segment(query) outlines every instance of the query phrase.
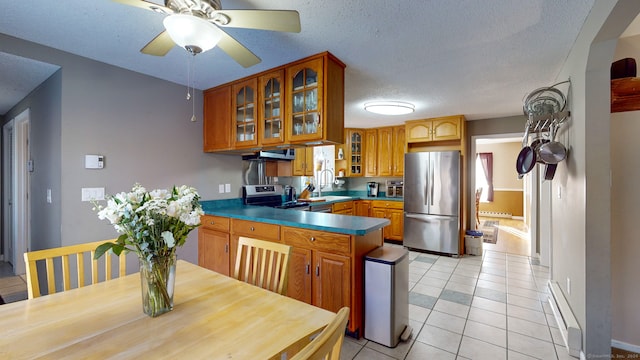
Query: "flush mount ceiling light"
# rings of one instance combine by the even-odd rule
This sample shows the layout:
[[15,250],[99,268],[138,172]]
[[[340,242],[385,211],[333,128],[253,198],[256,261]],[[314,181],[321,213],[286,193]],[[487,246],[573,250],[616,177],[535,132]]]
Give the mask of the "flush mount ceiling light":
[[405,102],[395,101],[372,101],[364,104],[365,110],[373,113],[385,115],[399,115],[408,114],[414,112],[415,108],[413,104]]
[[184,48],[189,52],[194,55],[207,51],[216,46],[223,36],[221,32],[216,26],[205,20],[196,16],[181,14],[174,14],[166,17],[163,21],[164,26],[172,40],[179,46]]

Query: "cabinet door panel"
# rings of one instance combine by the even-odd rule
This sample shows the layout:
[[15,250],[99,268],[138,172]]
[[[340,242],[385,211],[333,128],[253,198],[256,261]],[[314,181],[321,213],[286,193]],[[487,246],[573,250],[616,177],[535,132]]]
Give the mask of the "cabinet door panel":
[[457,118],[450,119],[433,120],[433,141],[444,140],[456,140],[460,139],[461,135],[460,129],[461,125],[461,121]]
[[199,265],[222,274],[229,276],[230,272],[229,234],[211,230],[204,228],[199,229],[198,254],[198,261]]
[[350,273],[350,261],[349,257],[317,251],[313,253],[315,269],[314,278],[314,305],[336,313],[341,307],[350,306],[351,280]]
[[402,210],[394,210],[390,209],[387,210],[389,214],[389,218],[391,222],[391,225],[387,227],[388,231],[389,239],[396,240],[403,240],[403,228],[404,216]]
[[378,176],[392,176],[392,162],[393,158],[392,151],[393,129],[390,127],[386,127],[384,128],[379,128],[377,134],[378,142],[377,140],[378,147],[377,152]]
[[258,142],[257,122],[258,118],[257,110],[258,106],[257,100],[257,79],[253,78],[233,85],[233,135],[235,148],[251,146],[256,146]]
[[260,106],[258,115],[261,122],[259,123],[260,139],[260,143],[263,145],[279,144],[284,142],[284,134],[285,130],[283,126],[284,113],[283,102],[283,93],[284,89],[283,84],[284,72],[280,70],[262,76],[258,79],[259,99]]
[[312,300],[312,287],[311,289],[312,277],[311,273],[312,259],[311,250],[293,247],[290,258],[288,284],[287,291],[287,296],[307,303],[311,304]]
[[371,130],[366,130],[365,133],[365,176],[370,177],[377,176],[377,132],[376,128]]
[[204,152],[210,152],[218,150],[229,150],[232,146],[232,132],[231,128],[232,122],[231,110],[232,102],[232,92],[231,86],[226,86],[221,88],[210,90],[204,92],[203,127],[203,148]]
[[393,167],[392,174],[394,176],[403,176],[404,172],[404,157],[406,144],[405,133],[405,126],[394,127],[393,135],[392,156],[391,154]]

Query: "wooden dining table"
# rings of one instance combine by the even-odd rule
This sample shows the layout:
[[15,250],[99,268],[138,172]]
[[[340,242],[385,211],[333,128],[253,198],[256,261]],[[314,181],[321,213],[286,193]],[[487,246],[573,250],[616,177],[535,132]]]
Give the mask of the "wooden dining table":
[[313,306],[239,281],[179,259],[177,266],[173,310],[155,318],[144,315],[142,308],[139,274],[133,274],[93,285],[28,300],[0,306],[0,359],[159,359],[163,358],[182,359],[287,359],[305,345],[331,321],[336,314]]

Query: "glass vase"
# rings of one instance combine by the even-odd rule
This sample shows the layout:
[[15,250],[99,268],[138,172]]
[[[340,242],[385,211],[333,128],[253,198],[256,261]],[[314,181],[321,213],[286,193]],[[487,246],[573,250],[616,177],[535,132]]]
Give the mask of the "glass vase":
[[155,256],[150,259],[140,258],[140,272],[141,280],[142,302],[144,313],[152,317],[156,317],[173,309],[173,299],[175,279],[176,257],[175,253],[167,256]]

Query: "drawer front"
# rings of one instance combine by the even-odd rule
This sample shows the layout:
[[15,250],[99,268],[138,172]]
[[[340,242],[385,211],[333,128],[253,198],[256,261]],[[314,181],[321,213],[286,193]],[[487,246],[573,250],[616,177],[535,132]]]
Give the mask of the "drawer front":
[[349,235],[324,232],[297,228],[283,227],[282,233],[283,243],[296,247],[301,247],[314,250],[319,250],[349,254],[351,246],[351,239]]
[[346,202],[341,202],[333,203],[332,206],[332,212],[337,212],[353,208],[353,201],[344,201]]
[[205,215],[201,217],[201,223],[203,228],[225,232],[229,232],[230,226],[230,219],[228,218],[209,215]]
[[372,207],[378,208],[399,209],[403,209],[403,204],[405,204],[401,201],[383,201],[377,200],[379,201],[372,201]]
[[250,237],[265,240],[279,241],[280,237],[280,226],[272,224],[257,222],[234,219],[232,221],[232,231],[234,235]]

